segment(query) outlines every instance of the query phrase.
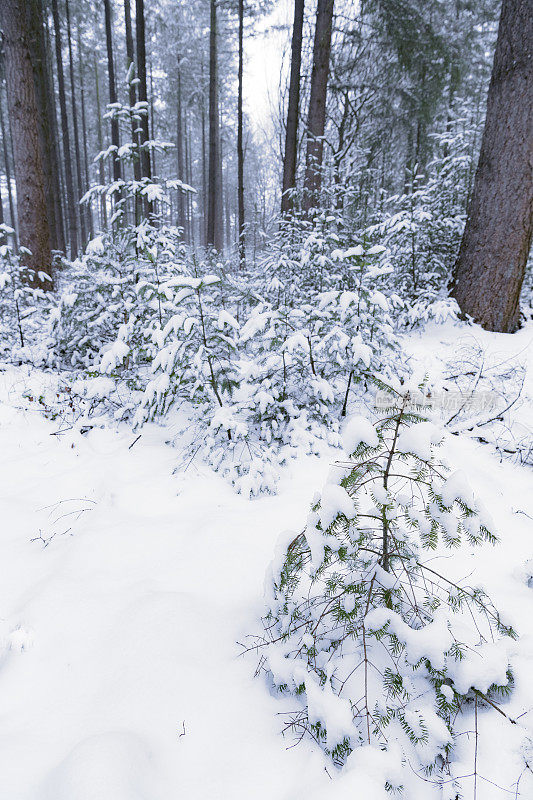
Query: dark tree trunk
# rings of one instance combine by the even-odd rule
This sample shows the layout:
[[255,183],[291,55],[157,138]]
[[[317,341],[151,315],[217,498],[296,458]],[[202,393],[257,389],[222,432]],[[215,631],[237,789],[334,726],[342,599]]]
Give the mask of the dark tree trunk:
[[141,136],[141,143],[143,146],[141,153],[141,170],[143,178],[151,178],[151,165],[150,152],[146,145],[149,140],[149,121],[148,114],[149,112],[147,86],[146,57],[145,32],[144,0],[136,0],[136,33],[137,55],[137,74],[139,81],[139,101],[144,104],[144,111],[142,115],[141,126],[142,131]]
[[[155,113],[154,102],[153,79],[153,62],[150,60],[150,99],[149,103],[150,107],[150,127],[149,125],[150,133],[150,138],[153,142],[155,139]],[[150,149],[151,157],[151,171],[152,176],[156,176],[157,172],[156,165],[156,153],[155,149]]]
[[47,16],[45,16],[44,37],[44,49],[46,60],[45,78],[46,82],[46,106],[49,117],[49,126],[51,138],[51,147],[53,194],[55,212],[57,243],[55,247],[61,251],[66,253],[65,222],[66,217],[65,210],[65,194],[63,190],[64,182],[62,178],[62,167],[56,111],[56,102],[54,84],[53,62]]
[[334,0],[318,0],[314,41],[313,58],[307,128],[306,170],[304,184],[303,207],[305,211],[319,204],[323,154],[327,91],[329,72],[333,17]]
[[61,122],[66,193],[67,198],[69,241],[71,258],[76,258],[78,251],[78,230],[71,155],[70,144],[70,136],[68,123],[62,55],[61,32],[57,0],[52,0],[52,7],[54,26],[58,89],[60,105]]
[[[94,52],[94,64],[95,86],[96,102],[97,112],[96,116],[97,126],[97,135],[99,152],[103,152],[103,137],[101,119],[99,81],[98,66],[96,54]],[[100,223],[104,231],[107,227],[107,212],[106,199],[105,195],[101,195],[101,218]],[[105,169],[103,160],[100,158],[98,161],[99,175],[99,182],[102,187],[105,183]]]
[[82,247],[85,247],[87,240],[87,230],[85,209],[80,206],[79,201],[83,195],[83,183],[81,169],[81,158],[78,123],[78,112],[76,98],[74,67],[72,48],[72,35],[70,19],[70,15],[69,0],[65,0],[69,65],[69,72],[71,96],[71,107],[73,126],[74,145],[76,172],[76,197],[80,223],[80,228]]
[[[79,22],[78,20],[77,30],[78,68],[80,84],[81,119],[82,123],[83,155],[83,191],[84,195],[88,191],[90,183],[87,132],[84,75],[80,29]],[[89,236],[92,238],[94,232],[93,225],[92,205],[86,205],[85,208]]]
[[[104,0],[106,40],[108,67],[109,99],[109,104],[116,104],[117,98],[112,33],[112,24],[110,0]],[[112,145],[115,149],[115,153],[113,161],[113,181],[121,181],[121,165],[117,153],[120,146],[119,124],[117,118],[111,118],[111,139]]]
[[3,106],[1,92],[0,93],[0,129],[2,137],[2,141],[5,172],[8,192],[8,199],[10,214],[10,222],[11,226],[15,232],[15,237],[17,240],[17,223],[15,214],[11,178],[11,171],[6,127],[4,121]]
[[[131,77],[129,84],[129,101],[131,109],[136,105],[137,97],[136,88],[133,79],[136,72],[131,73],[135,65],[135,57],[132,28],[130,0],[124,0],[127,65],[127,70]],[[134,180],[138,182],[141,178],[140,143],[140,130],[139,121],[136,114],[132,113],[131,124],[131,128],[132,142],[136,145],[133,163]],[[140,221],[140,206],[138,194],[135,195],[135,221],[137,225]]]
[[41,0],[32,0],[26,4],[26,11],[28,23],[29,45],[34,75],[36,100],[37,104],[42,164],[43,168],[45,197],[47,206],[47,213],[49,224],[51,245],[53,249],[65,249],[58,228],[61,222],[57,217],[56,191],[57,167],[55,163],[55,151],[52,126],[53,107],[50,109],[50,96],[48,88],[49,79],[47,75],[48,65],[45,43]]
[[245,268],[245,219],[244,196],[244,155],[243,132],[243,44],[244,22],[244,0],[238,0],[239,31],[238,60],[238,115],[237,138],[238,174],[238,240],[239,264],[241,268]]
[[519,301],[533,230],[533,16],[530,0],[503,0],[492,73],[488,94],[486,120],[477,170],[465,229],[455,270],[453,294],[463,312],[471,316],[486,329],[501,332],[513,332],[519,327]]
[[[37,102],[32,64],[30,54],[30,39],[24,0],[2,0],[2,21],[5,55],[5,66],[9,113],[14,137],[14,159],[17,194],[17,212],[20,244],[31,251],[31,255],[24,255],[23,262],[25,266],[51,274],[52,265],[49,227],[45,194],[45,182],[41,152]],[[30,283],[40,285],[38,278],[29,276]]]
[[296,185],[296,178],[299,106],[301,74],[302,44],[303,38],[304,4],[305,0],[295,0],[291,55],[291,64],[288,105],[286,127],[281,208],[282,213],[288,213],[293,208],[293,199],[292,193]]
[[209,70],[209,161],[208,194],[207,245],[213,247],[220,252],[223,248],[223,207],[221,171],[220,135],[218,97],[217,33],[217,11],[216,0],[210,0],[210,47]]

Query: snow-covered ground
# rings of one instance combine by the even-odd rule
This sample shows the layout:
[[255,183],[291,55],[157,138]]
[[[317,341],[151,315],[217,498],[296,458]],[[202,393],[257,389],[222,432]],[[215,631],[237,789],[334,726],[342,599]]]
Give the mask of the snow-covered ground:
[[[280,531],[301,528],[314,492],[322,485],[336,452],[295,461],[282,478],[279,495],[250,501],[238,495],[208,468],[172,475],[177,453],[164,443],[169,431],[148,425],[139,440],[128,428],[59,431],[59,422],[44,417],[31,399],[50,378],[23,367],[0,372],[0,798],[10,800],[244,800],[313,798],[379,800],[380,765],[359,757],[354,768],[340,776],[312,742],[295,743],[279,734],[288,699],[271,697],[263,680],[254,678],[255,656],[240,657],[243,638],[257,627],[265,572]],[[502,709],[515,723],[491,708],[479,711],[476,798],[472,778],[465,779],[465,797],[470,799],[533,798],[533,773],[526,768],[524,745],[533,722],[533,588],[528,586],[528,559],[533,558],[533,469],[499,457],[493,448],[463,435],[448,438],[446,458],[467,473],[470,483],[491,514],[502,543],[450,559],[449,575],[480,581],[521,637],[510,648],[517,689]],[[533,329],[529,327],[511,337],[489,335],[476,329],[433,326],[411,337],[407,347],[418,370],[434,372],[459,349],[458,341],[475,335],[487,352],[523,363],[527,372],[523,382],[520,424],[531,431],[533,388]],[[459,775],[472,773],[475,737],[467,732],[458,743]],[[406,793],[407,800],[424,800],[438,796],[417,777]]]

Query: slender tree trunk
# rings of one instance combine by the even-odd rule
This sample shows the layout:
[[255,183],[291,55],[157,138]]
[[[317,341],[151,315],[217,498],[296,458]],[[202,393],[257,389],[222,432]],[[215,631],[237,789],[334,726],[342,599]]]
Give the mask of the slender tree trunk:
[[[51,275],[52,266],[50,236],[45,195],[45,180],[41,152],[37,102],[32,64],[30,54],[30,41],[24,0],[2,0],[2,23],[5,53],[5,66],[9,113],[14,135],[15,177],[17,192],[17,211],[20,243],[32,253],[23,255],[23,264],[37,271],[44,271]],[[41,285],[37,275],[29,275],[28,280],[34,285]]]
[[46,61],[45,77],[46,83],[45,89],[47,98],[46,105],[49,121],[52,149],[51,154],[52,164],[53,196],[55,212],[57,243],[55,247],[62,252],[66,252],[65,222],[66,217],[65,210],[65,202],[64,181],[62,177],[62,168],[56,110],[56,101],[54,87],[53,61],[47,17],[45,17],[44,36],[44,49]]
[[238,115],[237,138],[238,174],[238,241],[239,263],[241,268],[245,268],[245,219],[244,196],[244,155],[243,132],[243,55],[244,11],[244,0],[238,0],[239,31],[238,60]]
[[[124,0],[127,65],[127,71],[131,78],[129,84],[129,101],[131,109],[135,107],[137,100],[137,94],[135,84],[133,80],[135,76],[135,57],[132,28],[130,0]],[[135,151],[133,165],[134,180],[139,183],[142,176],[141,172],[140,139],[140,135],[141,131],[137,114],[132,113],[131,122],[131,129],[132,141],[135,145]],[[135,221],[137,225],[140,221],[141,212],[139,195],[135,194]]]
[[[101,118],[102,120],[100,99],[98,67],[96,53],[94,53],[94,65],[95,87],[97,112],[96,116],[97,126],[97,135],[99,152],[103,152],[103,136]],[[100,208],[101,210],[101,217],[100,224],[104,231],[107,227],[107,208],[105,195],[102,195]],[[99,182],[102,187],[105,183],[105,169],[103,160],[100,158],[98,161],[99,175]]]
[[[188,113],[185,111],[183,122],[184,157],[185,181],[186,185],[191,185],[191,174],[190,151],[189,126]],[[185,197],[185,238],[189,245],[192,241],[191,230],[192,225],[191,208],[189,201],[189,193]]]
[[464,233],[455,270],[453,293],[463,312],[470,315],[486,329],[501,332],[513,332],[519,327],[519,301],[533,230],[533,15],[530,0],[503,0],[492,73],[488,94],[486,120],[477,170]]
[[304,184],[303,209],[308,212],[313,206],[319,205],[322,172],[323,150],[326,113],[327,88],[328,84],[332,33],[334,0],[318,0],[313,55],[313,60],[307,128],[306,168]]
[[304,11],[304,0],[295,0],[291,53],[291,64],[288,105],[286,127],[281,208],[283,214],[290,212],[293,206],[294,199],[292,193],[296,186],[297,147],[298,143],[298,127],[302,50]]
[[81,171],[81,159],[78,124],[78,113],[76,97],[74,66],[72,47],[72,35],[70,17],[69,0],[65,0],[69,66],[69,72],[71,96],[71,109],[73,125],[74,148],[76,172],[76,197],[79,216],[82,247],[86,246],[87,240],[87,231],[85,209],[80,206],[79,201],[83,194],[83,183]]
[[[177,165],[178,179],[187,182],[185,178],[183,136],[182,94],[181,81],[181,56],[178,55],[177,80]],[[178,206],[178,225],[182,230],[184,238],[186,225],[185,218],[185,198],[184,193],[178,190],[177,204]]]
[[[155,139],[155,113],[154,102],[153,79],[153,65],[151,60],[150,63],[150,70],[149,74],[150,82],[150,99],[149,103],[150,107],[150,138],[153,142]],[[156,162],[156,153],[155,149],[151,149],[151,164],[152,176],[157,175]]]
[[206,127],[205,98],[204,69],[203,60],[202,63],[202,84],[201,107],[201,123],[202,145],[202,213],[203,217],[202,222],[202,231],[201,242],[204,246],[207,245],[207,228],[208,206],[207,195],[208,193],[207,180]]
[[221,176],[220,132],[219,121],[218,90],[217,37],[217,0],[210,0],[210,47],[209,70],[209,166],[208,191],[207,245],[213,247],[220,252],[223,248],[223,210]]
[[11,177],[11,173],[7,135],[6,127],[4,121],[3,106],[1,92],[0,93],[0,128],[2,139],[5,172],[8,192],[8,199],[10,214],[10,225],[14,229],[16,241],[18,237],[17,232],[17,223],[14,206]]
[[[77,30],[78,68],[80,84],[81,119],[82,123],[83,153],[83,195],[88,191],[90,184],[90,179],[88,153],[85,95],[83,63],[81,41],[80,26],[78,20]],[[86,215],[86,219],[89,235],[92,238],[94,232],[93,221],[92,206],[89,204],[85,206]]]
[[68,223],[70,254],[73,260],[78,254],[78,230],[71,155],[70,142],[70,136],[68,122],[62,54],[61,32],[57,0],[52,0],[52,7],[54,26],[57,73],[61,120],[66,195],[67,195]]
[[[187,184],[193,186],[192,140],[191,131],[190,117],[186,112],[185,117],[185,137],[187,157],[186,158],[186,172]],[[189,191],[186,196],[186,201],[188,212],[188,221],[189,241],[194,249],[195,246],[194,218],[192,196]]]
[[[115,74],[113,46],[112,31],[112,21],[110,0],[104,0],[106,40],[108,67],[109,103],[113,104],[117,103],[117,98]],[[117,118],[111,118],[111,137],[112,145],[115,149],[115,153],[113,161],[113,181],[121,181],[121,165],[117,153],[120,146],[119,124]]]
[[143,147],[141,155],[141,171],[144,178],[151,178],[151,162],[149,149],[145,146],[149,139],[149,111],[147,89],[146,56],[145,31],[144,4],[144,0],[136,0],[136,32],[137,54],[137,73],[139,80],[139,101],[144,104],[144,111],[141,122],[141,143]]

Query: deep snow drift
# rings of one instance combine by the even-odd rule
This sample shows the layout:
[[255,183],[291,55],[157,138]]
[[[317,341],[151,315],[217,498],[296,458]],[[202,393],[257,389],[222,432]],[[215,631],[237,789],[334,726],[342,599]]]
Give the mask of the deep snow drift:
[[[364,748],[354,753],[346,770],[339,774],[310,740],[299,743],[279,735],[290,698],[270,696],[262,678],[254,679],[255,656],[240,657],[243,638],[259,625],[264,575],[282,530],[302,528],[313,493],[322,486],[336,451],[325,452],[322,458],[300,458],[287,468],[277,496],[246,500],[206,467],[172,475],[177,452],[165,444],[169,428],[147,426],[139,440],[127,427],[60,430],[60,422],[42,417],[35,399],[55,378],[26,368],[5,368],[0,377],[1,580],[0,585],[0,797],[9,800],[204,800],[225,799],[382,798],[380,753]],[[533,554],[533,468],[500,457],[492,444],[480,444],[464,432],[447,440],[446,458],[463,471],[492,516],[501,544],[454,557],[446,566],[451,577],[475,576],[519,633],[519,640],[511,644],[516,688],[502,715],[492,709],[479,710],[477,746],[477,800],[533,796],[533,779],[526,743],[533,720],[533,592],[529,560]],[[508,359],[526,369],[516,424],[527,441],[533,419],[533,329],[527,328],[510,338],[452,326],[432,326],[406,343],[417,371],[436,373],[474,336],[494,360]],[[455,775],[472,775],[476,745],[471,713],[460,724]],[[416,777],[406,789],[407,800],[445,797]],[[474,800],[474,778],[464,778],[465,796]]]

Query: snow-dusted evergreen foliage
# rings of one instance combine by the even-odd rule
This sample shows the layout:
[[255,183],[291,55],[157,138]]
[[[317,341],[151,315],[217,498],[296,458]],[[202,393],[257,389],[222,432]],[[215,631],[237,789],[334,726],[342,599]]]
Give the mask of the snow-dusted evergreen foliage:
[[23,266],[24,255],[29,252],[22,247],[17,250],[13,244],[14,230],[3,223],[0,227],[0,344],[10,350],[12,358],[19,361],[32,360],[39,362],[46,360],[41,341],[37,352],[34,347],[30,353],[28,346],[35,343],[42,333],[40,329],[44,319],[48,316],[53,301],[46,289],[50,282],[49,276],[41,270],[36,277],[33,271]]
[[[287,728],[299,736],[309,734],[340,764],[354,748],[365,744],[384,749],[399,745],[401,762],[436,781],[450,779],[446,768],[453,757],[454,725],[458,713],[471,702],[491,702],[512,689],[512,677],[506,651],[506,637],[514,636],[482,590],[452,581],[435,558],[448,549],[497,542],[483,506],[474,499],[465,476],[449,472],[437,456],[441,432],[411,407],[408,393],[395,392],[395,401],[373,425],[366,417],[353,417],[343,431],[344,448],[349,457],[333,466],[328,483],[314,502],[303,534],[284,536],[270,576],[264,637],[258,637],[263,666],[276,689],[295,697],[298,710],[287,713]],[[401,788],[401,780],[388,788]]]
[[195,273],[172,278],[157,287],[140,284],[137,292],[153,301],[158,291],[167,299],[160,326],[153,324],[147,332],[157,353],[152,364],[155,377],[148,383],[136,419],[137,424],[165,413],[176,403],[189,402],[197,411],[201,453],[248,495],[275,488],[281,462],[298,450],[316,451],[321,438],[338,444],[339,423],[355,390],[365,390],[370,374],[388,370],[396,345],[390,302],[376,287],[382,271],[372,263],[382,248],[342,247],[341,237],[325,234],[322,220],[307,228],[297,248],[293,245],[292,228],[279,238],[278,269],[271,272],[268,282],[254,276],[234,277],[219,269],[219,275],[204,273],[192,263]]

